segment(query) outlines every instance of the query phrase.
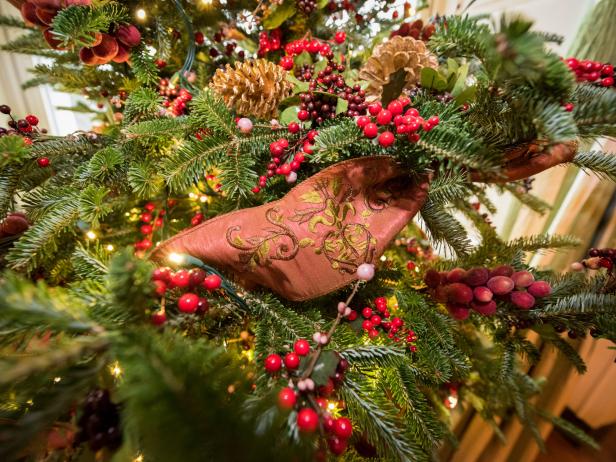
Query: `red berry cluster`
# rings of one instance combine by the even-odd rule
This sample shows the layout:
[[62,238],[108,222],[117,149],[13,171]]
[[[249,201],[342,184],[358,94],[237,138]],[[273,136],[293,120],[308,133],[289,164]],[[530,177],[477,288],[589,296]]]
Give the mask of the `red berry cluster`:
[[591,248],[589,251],[589,258],[571,266],[575,270],[582,270],[586,268],[595,270],[603,268],[607,269],[611,274],[616,264],[616,249],[610,248],[604,248],[600,249],[596,248]]
[[424,277],[424,281],[437,301],[447,304],[447,309],[454,318],[461,320],[468,318],[471,308],[483,316],[490,316],[495,314],[497,309],[496,300],[507,301],[519,309],[528,310],[534,306],[537,298],[545,297],[551,294],[551,285],[545,281],[536,281],[533,275],[527,271],[515,271],[513,267],[504,265],[492,269],[477,267],[467,270],[460,268],[455,268],[447,272],[438,272],[434,270],[429,270]]
[[272,29],[269,33],[266,31],[262,31],[259,35],[259,48],[257,53],[259,57],[262,57],[271,51],[276,51],[280,49],[282,45],[282,31],[280,28]]
[[[204,289],[210,292],[214,291],[220,288],[222,284],[222,280],[218,275],[214,274],[209,275],[203,270],[199,268],[194,268],[190,270],[181,269],[174,272],[169,267],[160,267],[155,269],[152,275],[152,280],[155,286],[155,293],[160,297],[164,297],[167,293],[167,291],[177,289],[178,294],[182,293],[177,300],[177,307],[180,312],[190,314],[207,312],[209,305],[207,299],[199,295],[197,292]],[[162,309],[152,314],[151,320],[154,325],[162,325],[166,320],[166,309]]]
[[[404,320],[399,317],[390,318],[390,313],[388,309],[387,299],[384,297],[379,297],[374,300],[374,305],[378,314],[370,307],[362,308],[361,315],[364,319],[360,327],[366,332],[371,339],[377,338],[381,332],[387,333],[388,338],[396,342],[400,342],[404,338],[411,352],[417,352],[417,347],[415,344],[417,340],[417,334],[411,329],[404,327]],[[359,318],[359,313],[352,309],[347,318],[351,323]]]
[[[402,96],[395,100],[391,101],[385,110],[379,102],[369,105],[368,110],[371,116],[361,116],[357,118],[356,123],[363,131],[364,136],[371,139],[378,138],[378,143],[383,147],[388,147],[394,144],[397,135],[405,136],[410,142],[417,142],[420,138],[419,131],[429,132],[439,124],[439,117],[435,115],[430,117],[426,120],[422,117],[417,109],[412,107],[404,110],[411,102],[408,97]],[[384,131],[379,132],[380,127],[385,127]]]
[[[296,423],[300,431],[304,433],[313,433],[318,429],[320,423],[327,434],[328,446],[333,454],[340,455],[347,449],[348,441],[352,434],[352,425],[350,420],[346,418],[334,418],[329,414],[327,406],[327,397],[331,396],[335,389],[344,379],[344,375],[349,365],[347,359],[341,358],[337,364],[334,376],[329,378],[326,385],[316,387],[314,381],[310,378],[292,379],[289,386],[280,390],[278,394],[278,404],[280,408],[287,410],[297,409]],[[280,355],[272,354],[265,359],[264,365],[267,372],[274,375],[283,369],[283,365],[289,373],[289,377],[295,376],[300,364],[300,358],[309,355],[311,350],[309,342],[304,339],[299,339],[294,343],[293,351],[286,354],[283,359]],[[315,410],[313,402],[317,405]]]
[[176,117],[187,114],[187,103],[192,100],[193,96],[187,89],[171,85],[169,79],[163,77],[159,82],[159,94],[164,97],[163,105],[167,110],[167,114]]
[[565,61],[569,67],[576,75],[578,82],[587,82],[596,83],[602,86],[607,87],[614,86],[615,82],[614,75],[614,66],[611,64],[588,60],[579,60],[575,58],[568,58]]
[[[31,114],[22,119],[17,120],[13,117],[11,108],[7,105],[0,105],[0,113],[8,115],[10,119],[7,124],[9,128],[0,127],[0,137],[4,136],[13,135],[21,136],[23,139],[25,144],[29,146],[33,144],[33,138],[40,134],[47,134],[47,129],[38,129],[39,120],[37,116]],[[47,167],[50,163],[49,158],[45,157],[41,157],[36,160],[40,167]]]
[[399,36],[405,37],[409,36],[415,39],[420,39],[425,42],[429,41],[431,37],[435,31],[435,25],[431,23],[424,26],[422,19],[418,19],[410,23],[407,22],[402,24],[401,25],[398,30],[391,32],[390,37]]
[[[259,176],[259,184],[252,189],[253,193],[259,193],[261,189],[267,185],[268,179],[278,175],[285,176],[288,183],[294,183],[297,179],[297,172],[307,157],[313,153],[313,143],[318,133],[316,130],[309,130],[307,134],[299,139],[292,147],[286,138],[282,138],[270,144],[269,149],[270,149],[271,161],[267,167],[267,174]],[[301,128],[297,122],[291,122],[286,129],[292,134],[296,134],[300,132]]]
[[155,230],[162,227],[166,213],[164,208],[157,209],[156,205],[152,202],[149,202],[144,205],[142,212],[139,217],[140,225],[139,230],[141,235],[143,235],[143,239],[135,243],[134,246],[136,251],[145,251],[151,248],[153,244],[152,241],[152,236]]

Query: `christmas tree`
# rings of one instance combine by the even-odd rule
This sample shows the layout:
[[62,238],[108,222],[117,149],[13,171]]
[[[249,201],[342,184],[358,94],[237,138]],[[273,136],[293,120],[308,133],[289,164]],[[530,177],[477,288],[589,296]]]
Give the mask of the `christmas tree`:
[[[616,339],[616,249],[595,249],[563,275],[529,266],[529,254],[575,247],[575,238],[540,234],[504,242],[488,218],[497,209],[486,194],[490,187],[513,195],[527,207],[545,213],[550,207],[532,192],[532,175],[566,162],[616,182],[616,156],[588,148],[596,138],[616,136],[616,95],[613,66],[606,62],[562,57],[549,50],[561,38],[537,31],[522,17],[485,18],[462,15],[421,20],[412,5],[346,0],[217,1],[16,0],[22,18],[0,17],[0,25],[24,31],[3,50],[47,58],[33,68],[25,88],[46,84],[83,97],[72,110],[91,113],[96,129],[60,137],[46,132],[34,114],[16,114],[6,105],[0,106],[8,127],[0,129],[0,342],[0,459],[5,460],[223,461],[248,460],[433,460],[444,441],[456,441],[450,423],[455,406],[472,407],[497,430],[501,419],[519,418],[542,446],[536,421],[546,418],[578,440],[597,445],[584,431],[532,404],[542,385],[528,374],[546,345],[557,349],[581,374],[586,369],[573,340],[588,335]],[[526,338],[532,330],[541,342]]]

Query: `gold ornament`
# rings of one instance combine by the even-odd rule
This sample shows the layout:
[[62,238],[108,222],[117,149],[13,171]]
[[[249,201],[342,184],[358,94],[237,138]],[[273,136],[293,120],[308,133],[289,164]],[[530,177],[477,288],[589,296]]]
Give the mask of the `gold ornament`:
[[225,69],[218,69],[212,79],[210,87],[222,97],[229,108],[234,108],[240,114],[244,116],[253,116],[264,119],[268,119],[277,115],[279,103],[292,94],[292,84],[286,80],[287,72],[280,66],[264,59],[257,59],[240,63],[236,62],[234,66],[227,64]]
[[366,93],[370,101],[381,98],[383,87],[390,84],[394,78],[394,74],[403,78],[403,89],[413,88],[420,81],[421,71],[424,67],[436,68],[438,63],[437,58],[428,51],[424,42],[410,37],[395,36],[374,48],[372,55],[360,71],[359,78],[369,83]]

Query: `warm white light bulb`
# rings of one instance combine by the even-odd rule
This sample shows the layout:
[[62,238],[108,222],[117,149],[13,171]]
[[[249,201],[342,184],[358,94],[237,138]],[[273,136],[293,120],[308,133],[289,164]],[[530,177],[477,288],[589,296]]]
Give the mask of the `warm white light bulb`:
[[183,257],[183,256],[174,252],[173,252],[169,254],[168,258],[172,263],[179,264],[183,263],[184,258]]
[[86,233],[86,237],[91,240],[97,239],[95,238],[97,237],[96,235],[93,231],[89,231]]
[[108,244],[106,247],[107,251],[111,251],[110,252],[114,250],[114,246],[112,244]]
[[146,9],[140,8],[138,9],[137,9],[135,14],[137,19],[141,21],[143,21],[147,18],[147,14],[145,10]]

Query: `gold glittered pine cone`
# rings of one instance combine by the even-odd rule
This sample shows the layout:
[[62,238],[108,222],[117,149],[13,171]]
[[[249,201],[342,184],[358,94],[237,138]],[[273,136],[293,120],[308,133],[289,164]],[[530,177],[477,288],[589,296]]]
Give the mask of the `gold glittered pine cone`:
[[280,66],[264,59],[256,59],[243,62],[237,62],[232,66],[227,64],[225,69],[218,69],[212,79],[210,87],[222,97],[229,108],[234,108],[241,116],[253,116],[264,119],[268,119],[277,115],[279,103],[292,94],[292,84],[286,80],[287,72]]
[[438,63],[437,58],[428,51],[424,42],[410,37],[395,36],[375,47],[372,55],[361,69],[359,75],[360,79],[367,81],[369,85],[365,90],[369,100],[375,100],[380,98],[385,85],[389,84],[394,74],[401,70],[406,71],[404,88],[408,89],[416,86],[420,79],[422,68],[427,67],[436,68]]

